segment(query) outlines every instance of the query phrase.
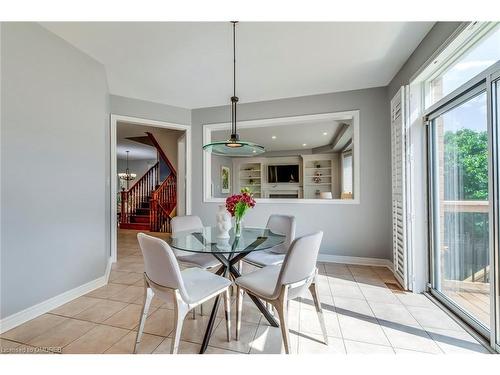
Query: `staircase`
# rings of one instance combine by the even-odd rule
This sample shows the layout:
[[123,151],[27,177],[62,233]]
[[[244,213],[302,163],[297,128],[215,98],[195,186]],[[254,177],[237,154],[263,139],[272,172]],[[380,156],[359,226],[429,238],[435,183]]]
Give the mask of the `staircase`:
[[[121,206],[119,226],[122,229],[131,229],[158,232],[170,232],[170,221],[175,214],[177,194],[176,183],[177,178],[175,170],[158,143],[151,133],[146,133],[154,146],[158,151],[160,160],[154,165],[127,191],[121,191]],[[162,172],[166,170],[166,177],[162,176]]]

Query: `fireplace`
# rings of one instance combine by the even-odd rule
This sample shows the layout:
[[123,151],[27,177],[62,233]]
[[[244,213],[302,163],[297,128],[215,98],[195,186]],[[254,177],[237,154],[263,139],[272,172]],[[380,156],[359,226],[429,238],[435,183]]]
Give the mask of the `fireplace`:
[[298,199],[299,197],[298,193],[271,193],[270,195],[269,193],[269,198],[273,198],[294,199]]

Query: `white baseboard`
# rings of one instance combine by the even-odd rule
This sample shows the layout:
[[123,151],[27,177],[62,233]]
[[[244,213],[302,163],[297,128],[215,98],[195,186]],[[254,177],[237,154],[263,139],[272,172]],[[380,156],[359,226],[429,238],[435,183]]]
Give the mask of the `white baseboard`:
[[330,263],[339,263],[355,265],[376,266],[389,268],[392,272],[393,268],[393,264],[390,260],[386,259],[377,258],[361,257],[343,256],[339,255],[325,254],[320,253],[318,257],[318,261]]
[[58,295],[21,311],[4,318],[0,320],[0,334],[1,334],[26,322],[33,319],[58,307],[107,284],[108,282],[112,262],[110,257],[108,261],[104,275],[87,283]]

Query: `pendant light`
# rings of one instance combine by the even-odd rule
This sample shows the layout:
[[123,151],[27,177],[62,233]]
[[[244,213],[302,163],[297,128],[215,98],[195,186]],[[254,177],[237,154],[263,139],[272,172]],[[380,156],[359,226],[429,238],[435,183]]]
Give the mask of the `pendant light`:
[[231,21],[233,30],[233,95],[231,98],[231,131],[230,138],[225,141],[219,141],[210,143],[203,146],[204,150],[213,154],[222,156],[243,157],[248,157],[263,153],[265,150],[263,146],[247,141],[240,140],[237,130],[237,104],[239,99],[236,95],[236,54],[235,31],[237,21]]
[[129,187],[129,181],[131,181],[135,179],[137,175],[134,173],[130,173],[129,166],[129,162],[128,164],[129,158],[129,152],[127,149],[126,154],[126,169],[125,173],[118,173],[118,177],[122,180],[126,181],[126,188],[128,191]]

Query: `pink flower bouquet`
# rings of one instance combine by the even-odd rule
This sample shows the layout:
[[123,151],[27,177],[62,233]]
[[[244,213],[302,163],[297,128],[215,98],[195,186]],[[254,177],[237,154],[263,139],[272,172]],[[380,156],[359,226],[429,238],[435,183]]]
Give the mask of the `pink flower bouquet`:
[[235,236],[241,236],[241,224],[243,217],[246,213],[249,208],[253,208],[256,203],[252,195],[252,194],[248,188],[243,188],[240,194],[235,194],[227,197],[226,202],[226,208],[229,213],[235,218]]

